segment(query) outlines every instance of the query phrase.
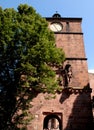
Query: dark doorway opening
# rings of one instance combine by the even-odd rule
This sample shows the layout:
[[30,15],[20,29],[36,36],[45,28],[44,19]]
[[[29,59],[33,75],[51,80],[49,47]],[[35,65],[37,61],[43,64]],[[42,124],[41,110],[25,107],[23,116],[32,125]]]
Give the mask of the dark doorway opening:
[[62,122],[61,118],[57,115],[53,114],[51,114],[47,115],[44,119],[43,126],[43,130],[62,130]]

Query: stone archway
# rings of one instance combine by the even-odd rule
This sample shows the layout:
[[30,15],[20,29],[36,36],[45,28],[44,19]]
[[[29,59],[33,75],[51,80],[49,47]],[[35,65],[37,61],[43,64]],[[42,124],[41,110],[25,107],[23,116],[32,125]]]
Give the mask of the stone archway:
[[43,126],[43,130],[62,130],[62,121],[58,115],[52,114],[47,115],[44,119]]

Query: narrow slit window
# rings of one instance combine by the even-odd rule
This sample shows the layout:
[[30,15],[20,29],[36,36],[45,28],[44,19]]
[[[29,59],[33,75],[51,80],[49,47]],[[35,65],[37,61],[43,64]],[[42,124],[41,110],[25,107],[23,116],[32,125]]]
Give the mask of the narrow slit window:
[[66,31],[69,32],[70,31],[69,22],[66,22]]

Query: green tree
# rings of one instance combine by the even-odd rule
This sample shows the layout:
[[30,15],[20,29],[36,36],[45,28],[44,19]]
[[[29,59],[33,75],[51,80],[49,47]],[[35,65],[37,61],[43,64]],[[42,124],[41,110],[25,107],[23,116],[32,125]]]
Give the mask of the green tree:
[[[52,70],[52,66],[57,65],[57,66],[61,65],[64,60],[64,54],[62,49],[56,48],[54,34],[48,29],[48,25],[45,19],[40,16],[32,7],[25,4],[26,5],[20,5],[18,6],[18,10],[14,10],[13,8],[5,9],[0,8],[0,126],[1,130],[17,130],[18,128],[17,129],[18,124],[20,124],[24,116],[28,116],[27,115],[26,111],[29,106],[29,101],[35,96],[39,93],[42,92],[54,93],[58,88],[58,83],[55,79],[55,75],[56,75],[53,69]],[[18,110],[22,110],[20,114],[18,116]]]

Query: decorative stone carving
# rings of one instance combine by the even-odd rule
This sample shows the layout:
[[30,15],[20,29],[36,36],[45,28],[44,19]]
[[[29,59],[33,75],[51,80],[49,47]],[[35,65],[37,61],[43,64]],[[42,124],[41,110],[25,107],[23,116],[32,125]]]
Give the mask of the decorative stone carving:
[[59,79],[59,83],[61,86],[68,87],[71,81],[72,75],[72,68],[70,64],[67,64],[63,70],[63,67],[60,68]]

